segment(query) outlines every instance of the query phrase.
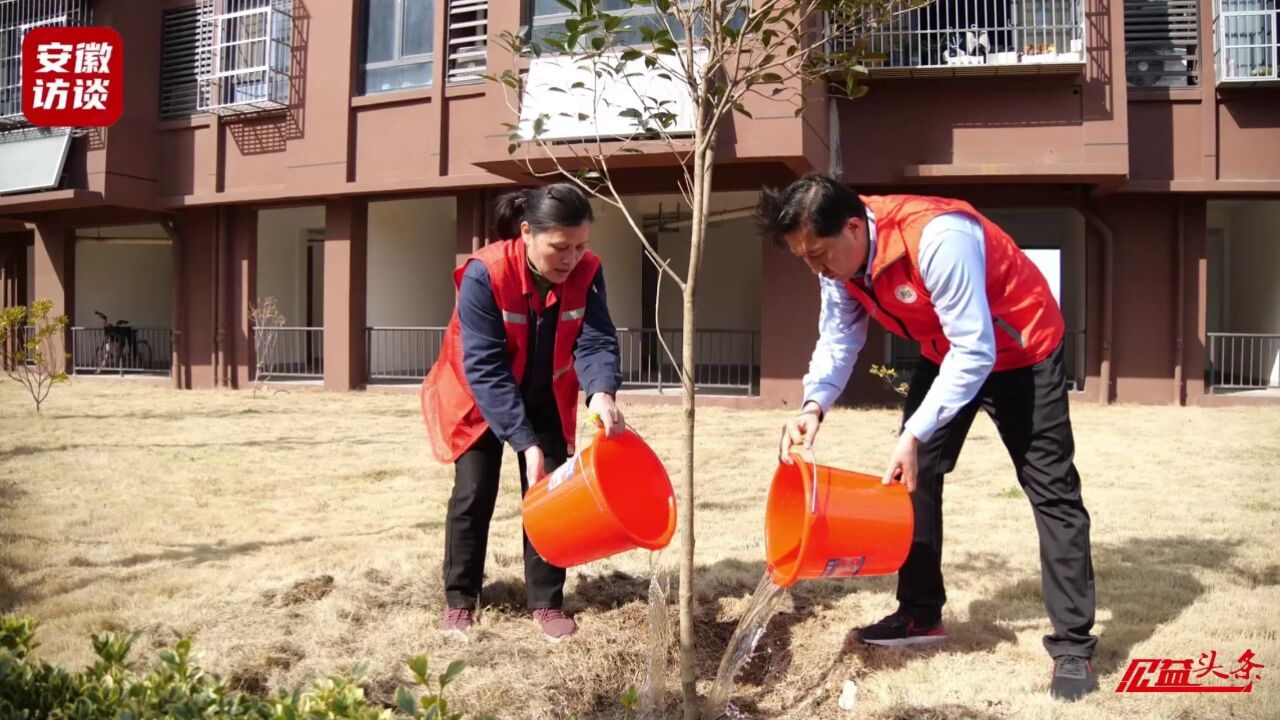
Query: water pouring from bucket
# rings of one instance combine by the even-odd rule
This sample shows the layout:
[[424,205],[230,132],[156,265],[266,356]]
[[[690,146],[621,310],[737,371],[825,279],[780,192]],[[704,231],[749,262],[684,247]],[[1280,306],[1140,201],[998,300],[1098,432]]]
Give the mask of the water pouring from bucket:
[[800,580],[828,579],[897,573],[909,552],[914,526],[911,498],[903,485],[883,485],[880,477],[819,465],[813,455],[807,458],[793,450],[794,464],[778,464],[768,495],[765,518],[766,570],[722,658],[717,676],[701,715],[706,720],[734,717],[735,711],[729,701],[735,676],[746,665],[785,595],[785,590]]
[[660,550],[670,543],[676,528],[676,502],[669,476],[657,456],[640,435],[628,426],[615,438],[605,438],[602,423],[595,417],[596,432],[589,444],[555,470],[529,488],[523,500],[523,516],[526,534],[541,557],[554,566],[566,568],[594,561],[636,548]]

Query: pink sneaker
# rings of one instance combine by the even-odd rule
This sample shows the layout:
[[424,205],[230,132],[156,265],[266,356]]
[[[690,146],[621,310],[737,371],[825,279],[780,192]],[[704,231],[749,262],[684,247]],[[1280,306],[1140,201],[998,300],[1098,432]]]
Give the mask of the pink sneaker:
[[576,633],[577,629],[576,622],[565,614],[561,609],[555,608],[548,609],[537,609],[533,610],[534,621],[551,642],[558,642]]
[[440,628],[444,633],[458,635],[465,639],[472,628],[474,621],[474,611],[470,609],[463,609],[446,607]]

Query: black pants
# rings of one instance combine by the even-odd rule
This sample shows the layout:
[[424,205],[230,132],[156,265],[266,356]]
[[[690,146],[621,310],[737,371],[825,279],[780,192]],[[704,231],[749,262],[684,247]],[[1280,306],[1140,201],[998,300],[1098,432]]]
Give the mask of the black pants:
[[[929,624],[939,620],[946,597],[941,569],[943,476],[953,469],[979,406],[991,416],[1015,466],[1018,480],[1032,504],[1039,536],[1043,596],[1055,632],[1043,639],[1050,656],[1071,655],[1091,657],[1098,638],[1090,634],[1095,619],[1095,594],[1090,542],[1090,518],[1080,496],[1080,479],[1073,462],[1074,442],[1070,421],[1061,345],[1049,358],[1031,367],[990,374],[977,398],[921,444],[918,457],[918,487],[912,497],[915,522],[913,545],[898,577],[897,597],[901,608],[919,622]],[[919,406],[939,373],[939,366],[922,358],[910,381],[903,423]]]
[[[490,430],[457,461],[455,483],[447,512],[445,553],[443,566],[446,601],[449,607],[472,609],[476,608],[483,581],[489,528],[496,504],[503,451],[503,445]],[[525,535],[524,540],[524,558],[527,602],[530,609],[562,607],[565,569],[552,566],[539,556]],[[557,420],[554,429],[545,430],[535,422],[539,446],[543,449],[547,471],[557,468],[566,459],[567,447]],[[523,455],[519,455],[519,462],[522,496],[529,486]]]

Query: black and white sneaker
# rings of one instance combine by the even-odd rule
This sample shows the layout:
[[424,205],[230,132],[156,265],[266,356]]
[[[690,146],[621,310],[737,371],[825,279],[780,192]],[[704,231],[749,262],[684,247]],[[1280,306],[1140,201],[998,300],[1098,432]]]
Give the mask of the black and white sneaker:
[[892,614],[869,626],[859,629],[857,636],[858,640],[864,643],[881,646],[898,647],[927,645],[945,641],[948,637],[941,621],[929,626],[919,625],[909,616],[900,611]]
[[1069,655],[1054,658],[1054,670],[1049,693],[1051,698],[1071,702],[1078,700],[1084,696],[1097,690],[1098,686],[1091,661],[1087,658]]

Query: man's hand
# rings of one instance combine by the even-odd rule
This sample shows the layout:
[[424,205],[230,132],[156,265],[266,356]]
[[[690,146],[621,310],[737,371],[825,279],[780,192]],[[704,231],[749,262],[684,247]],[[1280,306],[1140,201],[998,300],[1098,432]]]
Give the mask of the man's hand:
[[546,474],[545,465],[545,458],[543,452],[538,445],[535,444],[524,451],[523,454],[525,460],[526,476],[529,485],[531,486],[540,480]]
[[918,458],[918,450],[920,443],[909,431],[903,429],[898,443],[891,457],[888,468],[882,479],[883,484],[888,485],[894,482],[900,482],[905,485],[909,493],[914,493],[917,486]]
[[807,450],[811,450],[821,424],[820,414],[822,409],[814,402],[808,402],[802,408],[801,412],[786,423],[783,429],[779,449],[779,461],[791,466],[790,450],[793,445],[803,445]]
[[617,407],[615,399],[607,393],[598,392],[592,395],[588,405],[589,409],[600,418],[607,438],[613,438],[620,434],[626,426],[621,410]]

